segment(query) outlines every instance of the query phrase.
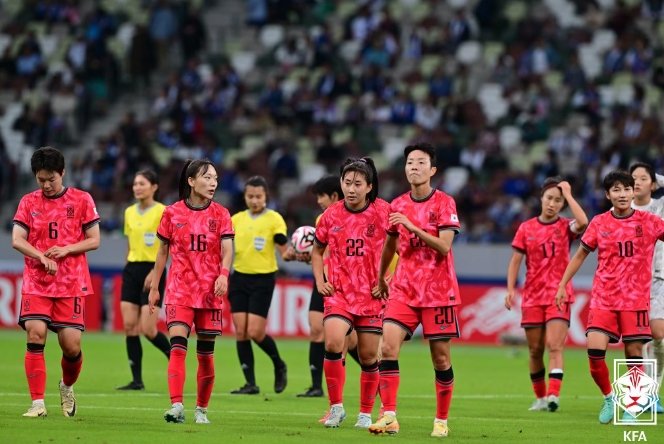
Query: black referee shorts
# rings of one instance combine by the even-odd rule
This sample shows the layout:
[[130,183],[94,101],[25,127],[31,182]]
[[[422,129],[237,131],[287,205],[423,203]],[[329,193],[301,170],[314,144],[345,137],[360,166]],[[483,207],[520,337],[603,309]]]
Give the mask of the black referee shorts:
[[[121,301],[129,302],[140,306],[144,305],[148,305],[148,301],[149,291],[145,291],[143,287],[145,279],[150,272],[154,267],[155,262],[128,262],[124,268],[122,278]],[[163,272],[159,285],[161,299],[156,305],[160,307],[164,297],[164,293],[166,278],[166,271]]]
[[229,288],[229,300],[232,313],[251,313],[262,317],[267,318],[276,282],[276,273],[260,274],[246,274],[235,271],[230,277]]
[[314,311],[324,313],[324,303],[322,295],[318,292],[316,284],[315,285],[315,281],[312,290],[311,298],[310,300],[309,311]]

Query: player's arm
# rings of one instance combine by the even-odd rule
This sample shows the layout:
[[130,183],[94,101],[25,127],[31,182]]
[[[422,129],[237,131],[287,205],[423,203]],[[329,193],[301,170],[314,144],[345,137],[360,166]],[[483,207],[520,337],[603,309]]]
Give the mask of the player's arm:
[[388,297],[389,287],[385,278],[387,272],[393,259],[397,249],[398,236],[388,234],[384,243],[381,256],[378,273],[378,281],[376,286],[372,288],[372,296],[375,298],[381,298],[385,299]]
[[508,266],[507,275],[507,293],[505,297],[505,307],[510,311],[512,304],[515,294],[515,290],[518,273],[520,267],[523,260],[524,254],[521,252],[515,250],[511,258]]
[[316,286],[318,291],[322,296],[327,297],[332,296],[334,289],[331,283],[325,281],[324,266],[324,262],[323,257],[326,247],[322,246],[315,242],[311,255],[312,265],[312,269],[314,276]]
[[85,239],[77,243],[63,246],[54,246],[48,249],[44,254],[47,258],[60,259],[70,255],[80,254],[97,249],[100,244],[100,230],[99,225],[96,223],[85,230]]
[[228,280],[229,272],[233,257],[234,249],[233,239],[229,237],[221,239],[221,272],[215,282],[214,292],[216,296],[223,296],[228,291]]
[[426,245],[444,255],[448,254],[452,247],[455,232],[452,230],[440,230],[437,237],[416,226],[404,215],[400,213],[390,213],[389,220],[390,225],[394,225],[401,224],[412,233],[422,240]]
[[578,271],[589,254],[588,250],[582,246],[577,249],[576,253],[567,266],[561,281],[556,295],[555,302],[558,308],[562,310],[562,304],[567,295],[566,294],[566,286],[573,277]]
[[150,313],[153,313],[155,308],[156,303],[160,300],[159,288],[159,284],[167,262],[169,254],[169,244],[163,241],[162,241],[159,247],[153,271],[152,281],[150,285],[149,299],[148,297]]
[[574,232],[578,233],[582,233],[588,225],[588,220],[587,216],[582,208],[579,204],[574,198],[571,191],[571,185],[566,181],[562,181],[557,185],[561,190],[562,194],[566,201],[575,219]]
[[281,256],[284,261],[292,261],[296,258],[294,249],[288,245],[288,240],[287,236],[282,233],[278,233],[274,235],[275,247]]
[[28,236],[28,232],[22,225],[14,224],[12,232],[12,248],[13,248],[21,253],[25,256],[39,260],[49,274],[56,274],[57,270],[57,264],[52,260],[48,258],[41,252],[27,241]]

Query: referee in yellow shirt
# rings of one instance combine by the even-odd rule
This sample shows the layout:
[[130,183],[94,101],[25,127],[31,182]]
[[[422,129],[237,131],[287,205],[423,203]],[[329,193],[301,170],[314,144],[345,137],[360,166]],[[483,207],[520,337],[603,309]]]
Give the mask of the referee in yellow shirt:
[[275,254],[278,250],[284,260],[294,260],[294,251],[288,247],[287,231],[285,221],[279,213],[266,208],[268,196],[268,188],[266,180],[261,175],[249,178],[244,189],[244,198],[248,209],[231,216],[235,233],[235,255],[233,264],[234,270],[229,283],[229,298],[236,335],[238,357],[246,380],[245,385],[230,393],[235,394],[258,394],[260,390],[256,384],[254,368],[254,356],[251,342],[252,340],[272,359],[275,374],[274,389],[276,393],[281,393],[287,386],[287,366],[280,356],[275,341],[266,332],[267,317],[275,287],[277,263]]
[[[156,234],[165,206],[155,200],[155,194],[158,188],[158,179],[156,173],[150,170],[141,170],[135,174],[132,188],[136,202],[125,210],[124,219],[124,233],[128,239],[128,252],[127,263],[123,271],[121,298],[121,310],[126,337],[126,347],[133,380],[129,384],[119,387],[118,390],[141,390],[145,388],[142,379],[142,350],[140,334],[144,334],[148,340],[168,357],[170,353],[170,344],[167,337],[157,329],[158,312],[150,314],[148,306],[148,297],[152,274],[159,244]],[[163,294],[165,274],[160,281],[160,290]]]

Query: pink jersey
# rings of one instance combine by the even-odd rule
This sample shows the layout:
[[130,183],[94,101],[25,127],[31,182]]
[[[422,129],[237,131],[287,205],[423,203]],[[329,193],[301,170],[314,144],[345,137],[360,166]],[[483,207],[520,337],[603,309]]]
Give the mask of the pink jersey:
[[330,206],[323,214],[316,228],[315,240],[319,246],[326,247],[329,254],[327,264],[327,278],[336,291],[333,296],[324,298],[325,305],[340,308],[357,316],[370,316],[380,314],[384,301],[372,297],[371,290],[376,284],[379,264],[388,224],[389,205],[380,198],[362,210],[354,211],[347,208],[344,201],[340,201]]
[[[526,279],[522,292],[522,307],[553,304],[559,284],[569,261],[570,242],[578,236],[572,229],[574,220],[561,217],[552,222],[546,223],[540,221],[537,216],[524,222],[519,227],[511,245],[515,250],[526,255]],[[575,301],[571,281],[566,287],[567,296],[570,303]]]
[[[25,195],[20,202],[14,218],[13,223],[25,229],[28,233],[27,241],[39,251],[44,252],[53,246],[64,246],[77,243],[85,239],[85,231],[99,223],[100,219],[91,196],[86,192],[73,188],[66,188],[56,197],[46,197],[40,189]],[[22,294],[53,297],[75,297],[88,295],[93,293],[88,265],[85,253],[69,255],[56,261],[58,267],[56,275],[49,275],[40,261],[26,256],[23,277]]]
[[222,250],[221,245],[222,239],[234,237],[230,214],[226,208],[215,202],[211,202],[207,207],[195,208],[188,205],[183,199],[165,209],[156,235],[168,245],[172,263],[168,273],[165,304],[183,306],[192,308],[223,309],[223,298],[214,296],[214,284],[221,271]]
[[598,215],[593,218],[582,238],[582,247],[591,252],[598,249],[598,263],[592,287],[590,308],[607,310],[630,311],[648,310],[650,306],[650,295],[653,253],[657,239],[664,240],[664,219],[647,212],[635,210],[630,216],[619,218],[610,211]]
[[[431,248],[402,225],[388,227],[388,235],[399,236],[398,247],[399,261],[393,278],[390,283],[390,300],[397,300],[412,307],[437,307],[458,305],[461,301],[455,272],[453,255],[451,249],[446,256]],[[439,236],[439,232],[445,230],[459,231],[460,226],[453,198],[438,190],[433,190],[429,196],[421,200],[414,199],[409,191],[393,200],[389,211],[403,214],[414,224],[434,236]]]

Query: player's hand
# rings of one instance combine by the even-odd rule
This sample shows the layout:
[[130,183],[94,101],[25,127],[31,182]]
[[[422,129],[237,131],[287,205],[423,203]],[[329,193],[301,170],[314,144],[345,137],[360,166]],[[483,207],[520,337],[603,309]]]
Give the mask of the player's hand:
[[514,290],[508,290],[505,297],[504,302],[505,308],[509,310],[511,310],[513,300],[515,295]]
[[153,314],[155,310],[156,306],[160,299],[160,294],[158,289],[150,289],[149,295],[148,298],[148,302],[150,314]]
[[568,181],[563,181],[559,183],[558,183],[557,187],[561,190],[563,197],[571,196],[571,186]]
[[372,288],[371,292],[373,297],[377,299],[387,299],[389,295],[389,287],[387,281],[383,278],[381,278],[376,285]]
[[559,287],[555,299],[555,303],[558,309],[562,311],[564,301],[565,301],[567,295],[564,287]]
[[404,215],[400,213],[391,213],[389,216],[389,225],[396,225],[400,224],[404,226],[408,230],[412,232],[416,229],[415,225]]
[[311,254],[307,252],[303,252],[305,253],[296,253],[296,260],[300,262],[309,263],[311,263]]
[[57,263],[44,255],[40,256],[40,263],[44,266],[44,267],[47,273],[47,274],[54,275],[57,273]]
[[54,246],[45,251],[44,254],[47,258],[56,259],[61,259],[69,255],[70,251],[65,247],[58,246]]
[[154,274],[154,270],[151,270],[146,277],[144,281],[143,287],[144,291],[149,291],[152,280],[152,278]]
[[320,294],[324,297],[331,297],[334,293],[334,288],[330,282],[324,282],[321,284],[317,283],[317,289]]
[[289,246],[286,250],[282,256],[282,259],[286,261],[292,261],[296,259],[296,253],[293,247]]
[[215,296],[220,297],[227,293],[228,287],[228,276],[224,275],[219,275],[215,281],[214,288],[214,292]]

